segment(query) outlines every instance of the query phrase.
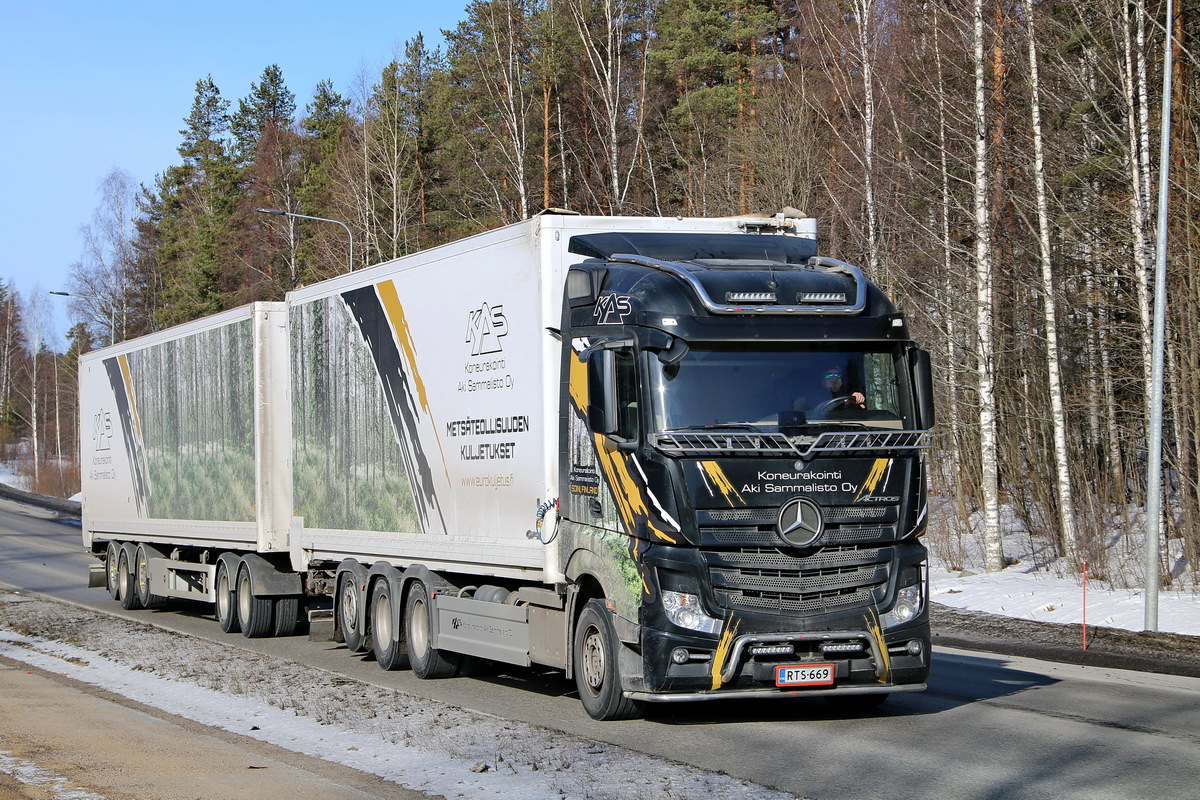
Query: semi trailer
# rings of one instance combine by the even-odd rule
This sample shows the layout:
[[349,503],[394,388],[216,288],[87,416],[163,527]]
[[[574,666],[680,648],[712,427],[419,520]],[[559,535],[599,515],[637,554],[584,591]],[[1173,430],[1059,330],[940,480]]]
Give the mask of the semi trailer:
[[819,254],[815,220],[781,214],[717,219],[544,215],[297,289],[280,302],[259,302],[89,353],[80,359],[83,545],[100,560],[91,578],[126,609],[158,607],[173,597],[210,603],[223,631],[254,637],[293,635],[322,613],[350,652],[372,654],[382,669],[410,669],[420,678],[446,678],[481,663],[558,668],[573,679],[587,713],[597,719],[631,719],[649,702],[814,696],[861,706],[925,687],[931,658],[927,587],[927,457],[934,418],[930,360],[891,301],[852,264]]

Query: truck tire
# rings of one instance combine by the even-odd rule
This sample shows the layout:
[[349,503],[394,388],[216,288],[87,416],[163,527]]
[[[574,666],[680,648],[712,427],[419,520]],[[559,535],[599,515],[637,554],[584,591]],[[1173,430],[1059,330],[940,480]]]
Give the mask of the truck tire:
[[136,561],[136,547],[130,543],[125,543],[120,548],[118,560],[118,599],[122,607],[127,610],[136,610],[142,608],[136,589],[135,565]]
[[236,633],[240,631],[235,596],[235,587],[227,563],[222,559],[217,565],[215,573],[214,587],[216,616],[223,633]]
[[362,595],[357,576],[349,572],[344,572],[339,577],[337,600],[340,627],[347,649],[356,653],[364,652],[371,647],[362,622],[362,604],[367,601]]
[[285,596],[276,598],[274,612],[274,624],[273,635],[277,637],[293,636],[297,633],[300,621],[301,598],[297,596]]
[[405,641],[394,622],[392,587],[386,579],[376,580],[372,588],[370,608],[371,614],[373,650],[378,665],[384,670],[391,671],[409,667],[409,659]]
[[252,592],[252,585],[249,568],[243,564],[239,569],[236,590],[238,623],[245,638],[260,638],[273,633],[275,598],[255,596]]
[[164,555],[152,546],[145,544],[138,544],[136,551],[134,576],[137,595],[141,606],[148,609],[162,606],[166,603],[167,598],[152,593],[150,572],[148,563],[151,558],[160,558]]
[[424,583],[418,580],[413,582],[409,587],[405,607],[405,636],[410,664],[415,675],[423,679],[445,678],[451,677],[456,673],[459,663],[459,655],[439,650],[432,647],[433,611],[429,599],[429,592]]
[[642,704],[624,697],[620,682],[618,663],[618,642],[610,613],[601,601],[593,599],[587,602],[578,620],[573,641],[574,676],[580,699],[589,716],[597,720],[625,720],[637,718],[642,715]]
[[112,600],[119,600],[119,560],[121,549],[120,543],[114,541],[108,541],[105,558],[106,586]]

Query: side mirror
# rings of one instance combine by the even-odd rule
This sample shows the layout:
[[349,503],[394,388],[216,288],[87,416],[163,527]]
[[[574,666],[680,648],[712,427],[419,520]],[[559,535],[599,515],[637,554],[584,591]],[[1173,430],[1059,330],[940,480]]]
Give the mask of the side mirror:
[[588,422],[592,432],[603,435],[605,442],[614,449],[630,451],[636,449],[639,429],[636,379],[633,354],[627,350],[603,348],[591,353],[587,363],[589,392]]
[[910,351],[910,366],[916,407],[914,415],[917,429],[930,430],[935,425],[934,395],[931,360],[928,351],[919,348],[915,348]]
[[587,363],[588,389],[588,422],[593,433],[599,433],[607,436],[615,434],[617,429],[617,412],[615,361],[614,350],[600,349],[591,353]]

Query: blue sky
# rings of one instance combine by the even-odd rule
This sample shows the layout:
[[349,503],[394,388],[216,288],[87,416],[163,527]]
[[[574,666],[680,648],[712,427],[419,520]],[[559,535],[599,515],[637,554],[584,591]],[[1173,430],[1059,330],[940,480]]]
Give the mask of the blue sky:
[[[440,30],[454,27],[463,17],[467,0],[412,2],[232,2],[216,0],[194,3],[154,2],[22,2],[3,0],[0,28],[0,144],[6,162],[0,173],[0,280],[11,281],[25,297],[66,288],[71,265],[82,258],[81,226],[89,223],[99,200],[98,183],[114,168],[121,168],[137,182],[151,185],[156,175],[180,160],[176,150],[195,92],[195,82],[209,74],[234,108],[269,64],[278,64],[301,112],[319,81],[329,78],[340,93],[348,96],[361,73],[372,79],[420,31],[430,46],[441,44]],[[66,298],[47,297],[57,350],[70,323]]]

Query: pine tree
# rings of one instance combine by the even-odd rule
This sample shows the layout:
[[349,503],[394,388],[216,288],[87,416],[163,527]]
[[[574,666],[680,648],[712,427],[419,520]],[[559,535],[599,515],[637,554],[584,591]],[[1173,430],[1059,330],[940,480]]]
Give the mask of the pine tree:
[[296,103],[295,96],[286,86],[281,69],[273,64],[265,68],[259,83],[251,85],[250,96],[239,100],[237,112],[230,117],[230,127],[233,137],[233,156],[240,167],[248,166],[255,160],[261,137],[269,130],[282,131],[289,130],[295,122]]
[[183,139],[178,151],[184,162],[168,169],[158,180],[157,190],[162,206],[162,218],[159,224],[158,254],[165,281],[161,323],[173,324],[216,312],[225,307],[230,288],[224,275],[230,221],[240,192],[239,171],[228,152],[229,105],[209,76],[197,82],[195,99],[184,129],[180,131]]

